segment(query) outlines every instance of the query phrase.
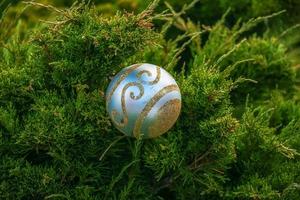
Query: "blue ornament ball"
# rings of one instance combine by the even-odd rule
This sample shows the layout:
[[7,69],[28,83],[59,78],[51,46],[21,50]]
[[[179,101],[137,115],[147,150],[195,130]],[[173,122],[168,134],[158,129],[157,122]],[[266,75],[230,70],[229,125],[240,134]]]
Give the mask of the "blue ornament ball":
[[113,79],[109,85],[106,92],[106,107],[112,121],[116,128],[125,134],[137,138],[152,138],[157,137],[168,131],[175,123],[180,113],[181,107],[181,96],[179,87],[173,77],[161,67],[151,64],[136,64],[125,68],[118,73]]

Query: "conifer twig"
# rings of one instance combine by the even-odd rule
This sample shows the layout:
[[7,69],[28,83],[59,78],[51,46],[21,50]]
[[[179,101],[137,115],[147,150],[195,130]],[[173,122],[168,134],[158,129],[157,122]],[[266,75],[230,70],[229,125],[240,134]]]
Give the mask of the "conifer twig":
[[282,10],[282,11],[277,12],[270,15],[257,17],[258,18],[252,18],[245,23],[240,27],[239,31],[238,31],[232,36],[235,37],[257,25],[259,23],[263,21],[277,16],[282,14],[282,13],[286,12],[286,10]]
[[[157,6],[160,1],[161,0],[155,0],[150,4],[149,4],[147,8],[137,16],[142,19],[143,19],[147,16],[150,16],[154,11],[154,10]],[[152,18],[151,19],[152,21]]]
[[52,10],[56,12],[64,15],[65,13],[64,11],[57,8],[51,5],[46,5],[41,3],[30,1],[24,1],[22,2],[28,5],[38,6],[41,7],[45,8],[49,10]]
[[172,65],[177,58],[178,60],[179,55],[183,52],[186,47],[187,46],[197,37],[203,33],[204,31],[202,32],[198,32],[186,35],[184,36],[186,37],[190,37],[190,39],[183,44],[180,48],[181,49],[178,49],[176,53],[173,57],[171,61],[166,68],[167,69],[169,69]]
[[116,144],[116,143],[127,136],[124,135],[120,137],[111,143],[102,154],[99,158],[99,161],[101,161],[112,146]]
[[109,186],[108,192],[107,190],[105,197],[103,198],[106,199],[107,199],[108,196],[111,191],[112,191],[115,184],[120,181],[123,175],[126,171],[128,169],[134,164],[140,160],[134,160],[128,164],[122,168],[122,169],[118,176],[113,179],[112,180]]
[[165,4],[170,10],[174,15],[175,16],[179,17],[184,14],[187,12],[185,11],[187,11],[194,7],[196,3],[197,5],[197,3],[201,1],[199,0],[194,0],[189,4],[187,4],[183,5],[183,6],[180,12],[176,13],[176,12],[170,4],[166,1],[164,2]]
[[48,199],[52,199],[53,198],[54,199],[58,198],[62,199],[60,198],[69,199],[66,195],[62,194],[52,194],[50,195],[45,197],[45,200]]
[[294,30],[298,28],[300,28],[300,24],[297,24],[287,29],[281,33],[278,37],[278,39],[280,39],[284,37],[285,35]]
[[255,61],[255,59],[252,58],[248,59],[240,60],[234,63],[234,64],[227,67],[222,71],[222,73],[224,76],[225,77],[229,77],[231,72],[239,65],[245,63],[253,61]]
[[237,49],[241,46],[241,44],[245,42],[247,40],[245,39],[244,39],[236,45],[229,51],[221,56],[216,62],[214,65],[214,67],[218,66],[222,61],[230,55]]
[[40,19],[39,21],[47,24],[58,25],[64,24],[65,23],[69,21],[70,20],[58,21],[52,21],[44,20]]
[[[9,31],[11,31],[13,28],[17,23],[21,16],[25,11],[28,7],[29,6],[25,6],[21,11],[18,11],[18,12],[14,18],[15,19],[11,21],[5,28],[1,27],[0,28],[6,29],[5,30],[3,36],[4,38],[9,36],[8,35]],[[0,19],[0,27],[1,25],[3,19],[3,17],[8,11],[8,10],[11,4],[9,4],[5,10],[3,12],[3,16],[1,16]]]
[[212,148],[212,146],[210,147],[202,154],[197,158],[195,159],[193,163],[191,163],[189,167],[190,169],[194,169],[197,168],[197,164],[202,160],[208,156],[211,152]]
[[[186,32],[187,30],[187,26],[186,28],[184,20],[180,17],[184,14],[190,9],[197,3],[201,0],[193,0],[189,5],[185,4],[179,12],[176,12],[171,5],[167,2],[166,1],[164,2],[166,6],[170,11],[171,13],[167,15],[160,16],[161,19],[169,22],[165,28],[163,29],[166,29],[162,32],[165,32],[173,23],[177,28],[182,29],[182,27],[180,27],[180,25],[185,27],[183,28]],[[177,21],[177,25],[176,23]]]
[[[156,188],[154,192],[156,193],[160,191],[160,190],[165,188],[170,187],[171,184],[180,177],[180,174],[176,173],[178,174],[171,175],[165,178],[161,181],[160,182],[160,186],[157,188]],[[196,166],[199,162],[205,158],[210,154],[213,147],[214,146],[210,146],[206,151],[197,158],[189,165],[189,169],[192,170],[197,169],[195,170],[199,170],[199,166],[201,165]]]

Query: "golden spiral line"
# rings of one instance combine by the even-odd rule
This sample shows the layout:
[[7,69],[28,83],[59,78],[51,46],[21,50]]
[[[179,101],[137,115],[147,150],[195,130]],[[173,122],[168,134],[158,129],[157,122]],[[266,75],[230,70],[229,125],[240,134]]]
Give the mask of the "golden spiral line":
[[[116,118],[117,115],[120,115],[120,113],[114,109],[113,109],[111,113],[112,117],[111,117],[113,122],[119,127],[124,127],[128,122],[128,116],[126,108],[125,99],[125,94],[127,89],[132,86],[136,86],[139,88],[140,92],[138,96],[135,96],[133,92],[130,93],[130,97],[135,100],[136,100],[140,99],[143,95],[144,93],[144,89],[141,83],[136,82],[132,82],[125,85],[125,86],[122,90],[122,94],[121,101],[123,117],[122,121],[120,122],[117,121]],[[108,95],[106,101],[106,105],[108,108],[108,104],[111,99],[113,94],[123,80],[125,80],[128,75],[143,64],[136,64],[131,67],[122,74],[118,80],[114,85],[111,91]],[[141,80],[141,76],[145,73],[149,76],[153,76],[151,72],[147,70],[143,70],[138,73],[137,77],[142,83],[151,85],[155,84],[160,80],[161,74],[160,68],[156,65],[156,69],[157,75],[155,79],[155,80],[148,82]]]
[[123,73],[118,80],[114,85],[112,89],[109,93],[106,100],[106,106],[108,106],[108,104],[111,99],[113,94],[122,81],[125,80],[128,75],[133,71],[142,65],[144,64],[135,64]]
[[135,124],[133,131],[133,134],[137,139],[140,135],[140,133],[143,122],[155,104],[164,96],[168,93],[174,91],[179,91],[178,85],[174,84],[165,87],[159,91],[156,95],[151,98],[151,99],[146,105],[143,109],[141,113],[138,117]]
[[130,95],[131,99],[137,100],[141,98],[143,96],[144,92],[144,88],[141,83],[133,82],[132,82],[125,85],[122,91],[121,102],[123,116],[123,120],[121,122],[117,122],[115,118],[116,115],[119,114],[116,110],[113,110],[112,113],[112,119],[115,124],[120,127],[124,127],[128,122],[128,116],[126,107],[125,96],[126,92],[129,87],[135,86],[139,88],[139,95],[137,96],[135,96],[133,92],[130,92]]
[[157,75],[155,79],[155,80],[149,82],[142,80],[141,81],[141,77],[145,72],[148,76],[152,76],[152,73],[151,72],[147,70],[143,70],[141,71],[137,74],[137,78],[143,83],[146,84],[153,85],[159,82],[161,75],[161,71],[159,67],[157,65],[156,67],[156,71]]

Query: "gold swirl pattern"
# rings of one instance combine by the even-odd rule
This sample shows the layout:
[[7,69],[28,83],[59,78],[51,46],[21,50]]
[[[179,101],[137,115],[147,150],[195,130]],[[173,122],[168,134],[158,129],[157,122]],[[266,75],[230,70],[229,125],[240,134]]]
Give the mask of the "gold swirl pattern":
[[155,104],[164,96],[168,93],[172,92],[173,91],[178,91],[179,93],[179,89],[177,85],[176,84],[172,84],[163,88],[156,94],[150,100],[143,109],[141,113],[138,117],[135,123],[134,130],[133,128],[133,133],[134,137],[139,138],[140,136],[141,128],[144,121],[147,116]]
[[139,80],[144,84],[154,85],[155,84],[159,82],[161,75],[161,71],[159,67],[157,65],[156,67],[156,74],[157,74],[155,79],[154,80],[149,82],[142,80],[141,81],[141,77],[143,74],[147,74],[149,77],[153,75],[152,74],[151,72],[147,70],[143,70],[137,73],[139,74],[136,75]]
[[[137,86],[138,87],[140,92],[138,96],[135,96],[133,92],[130,93],[131,100],[132,99],[137,100],[141,98],[143,96],[144,92],[144,88],[142,84],[140,83],[141,82],[145,84],[153,85],[159,82],[161,75],[160,67],[156,66],[156,72],[157,74],[154,80],[149,82],[142,80],[141,80],[141,76],[146,73],[148,76],[152,76],[151,72],[147,70],[143,70],[139,72],[138,72],[136,76],[140,82],[135,82],[132,82],[125,85],[122,91],[121,103],[122,107],[123,118],[120,123],[116,120],[116,116],[121,114],[114,109],[112,111],[112,121],[119,127],[123,127],[127,125],[128,121],[128,116],[126,106],[125,98],[125,94],[128,88],[133,86]],[[109,94],[107,99],[106,101],[107,105],[108,103],[111,99],[113,94],[123,80],[125,80],[128,75],[133,71],[142,65],[143,64],[136,64],[131,67],[121,75],[117,82],[114,86]]]
[[112,119],[115,124],[120,127],[124,127],[128,122],[128,116],[126,107],[125,96],[127,89],[134,86],[138,87],[139,91],[139,93],[136,97],[135,94],[132,92],[130,92],[130,95],[131,99],[137,100],[141,98],[144,94],[144,88],[141,83],[133,82],[126,84],[122,91],[121,102],[122,110],[123,114],[123,118],[120,123],[116,121],[116,115],[120,114],[114,109],[112,111]]
[[111,99],[113,94],[123,80],[125,80],[128,75],[136,69],[142,65],[143,64],[136,64],[134,65],[133,65],[121,75],[117,82],[116,82],[111,90],[107,96],[106,101],[106,106],[108,106],[108,103]]
[[181,106],[181,96],[179,88],[172,76],[161,67],[151,64],[145,63],[143,64],[136,64],[123,69],[111,82],[106,92],[106,107],[114,125],[122,132],[127,135],[137,138],[151,138],[156,137],[168,131],[175,123],[180,114]]

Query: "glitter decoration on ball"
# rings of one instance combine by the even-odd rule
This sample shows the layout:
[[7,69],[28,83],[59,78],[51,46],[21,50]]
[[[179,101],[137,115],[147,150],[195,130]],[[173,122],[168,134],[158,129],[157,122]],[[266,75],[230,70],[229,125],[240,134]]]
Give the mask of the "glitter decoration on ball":
[[116,128],[125,134],[137,138],[153,138],[161,135],[169,130],[175,123],[180,113],[181,107],[181,96],[179,88],[173,77],[166,71],[162,68],[158,66],[150,64],[136,64],[125,68],[116,75],[110,83],[106,92],[106,107],[112,121]]

